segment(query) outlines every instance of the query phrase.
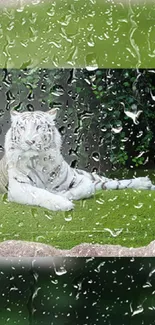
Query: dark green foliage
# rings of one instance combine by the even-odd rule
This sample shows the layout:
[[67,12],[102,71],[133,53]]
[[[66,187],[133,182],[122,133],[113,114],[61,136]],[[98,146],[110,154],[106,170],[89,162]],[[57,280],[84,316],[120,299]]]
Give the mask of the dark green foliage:
[[[123,167],[137,167],[144,165],[151,166],[154,162],[154,146],[155,136],[154,131],[155,119],[154,102],[153,97],[155,86],[154,70],[123,69],[119,70],[113,69],[101,69],[93,71],[82,70],[77,72],[77,74],[82,76],[81,81],[78,77],[78,83],[81,82],[81,88],[78,87],[78,94],[80,88],[85,102],[94,114],[93,118],[95,126],[99,125],[103,136],[103,143],[106,151],[106,155],[109,159],[113,166],[118,168]],[[135,114],[139,111],[141,111],[135,124],[133,119],[127,116],[126,112],[131,112]]]
[[[8,117],[8,110],[12,109],[33,111],[37,109],[46,110],[53,107],[60,107],[57,123],[58,128],[62,135],[63,141],[63,155],[72,166],[101,173],[122,168],[154,168],[154,150],[155,134],[154,130],[155,120],[154,100],[155,90],[155,70],[121,69],[99,69],[92,71],[85,69],[53,69],[51,70],[41,69],[26,70],[3,70],[0,75],[2,91],[2,106],[4,100],[5,108],[4,126],[8,127],[6,120]],[[135,114],[139,111],[141,112],[135,122],[126,113],[131,113]]]

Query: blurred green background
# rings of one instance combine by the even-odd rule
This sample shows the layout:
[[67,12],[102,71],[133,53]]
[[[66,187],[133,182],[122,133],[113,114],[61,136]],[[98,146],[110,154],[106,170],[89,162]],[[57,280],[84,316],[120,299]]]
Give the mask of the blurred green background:
[[122,68],[141,67],[145,68],[154,67],[155,49],[154,32],[155,7],[155,3],[146,1],[124,1],[79,0],[74,1],[68,0],[60,0],[56,1],[44,1],[40,5],[37,1],[33,1],[33,5],[22,6],[22,4],[17,8],[10,8],[0,9],[0,68],[17,68],[37,66],[49,68],[56,67],[83,67]]

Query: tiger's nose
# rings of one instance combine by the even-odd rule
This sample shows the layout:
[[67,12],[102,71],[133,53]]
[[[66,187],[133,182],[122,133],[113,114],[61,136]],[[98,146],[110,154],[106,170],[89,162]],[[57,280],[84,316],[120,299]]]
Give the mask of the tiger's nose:
[[27,143],[25,144],[32,145],[35,143],[35,140],[26,140],[25,142]]

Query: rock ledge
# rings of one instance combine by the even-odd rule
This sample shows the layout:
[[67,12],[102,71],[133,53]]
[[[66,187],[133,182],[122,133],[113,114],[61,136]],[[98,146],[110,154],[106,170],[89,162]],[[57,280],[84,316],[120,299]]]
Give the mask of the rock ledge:
[[155,256],[155,241],[153,241],[148,245],[143,247],[135,248],[130,248],[124,247],[120,245],[106,245],[92,244],[84,243],[76,246],[69,250],[65,250],[57,249],[55,247],[41,243],[11,240],[0,242],[0,257],[44,257],[57,256],[80,257],[150,257]]

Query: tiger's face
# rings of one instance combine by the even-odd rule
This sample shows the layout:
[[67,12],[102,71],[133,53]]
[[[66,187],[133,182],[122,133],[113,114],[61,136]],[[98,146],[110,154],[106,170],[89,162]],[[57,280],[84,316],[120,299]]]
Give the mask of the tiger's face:
[[21,113],[14,111],[11,114],[11,138],[13,146],[17,148],[18,147],[25,151],[31,149],[36,151],[47,150],[51,147],[56,147],[56,142],[59,136],[54,122],[56,115],[56,110],[52,110],[47,112],[38,111],[32,112],[25,112]]

